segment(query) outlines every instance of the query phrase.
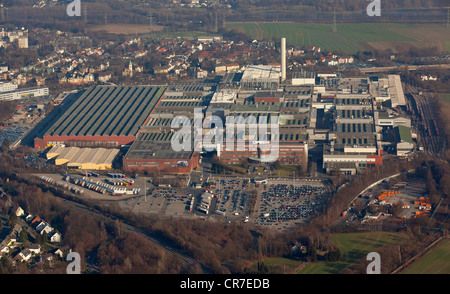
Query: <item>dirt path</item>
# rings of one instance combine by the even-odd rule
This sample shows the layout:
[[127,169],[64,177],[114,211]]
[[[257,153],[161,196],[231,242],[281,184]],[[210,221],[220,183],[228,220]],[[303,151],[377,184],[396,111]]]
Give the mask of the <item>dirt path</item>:
[[260,26],[259,23],[255,22],[255,23],[257,26],[260,33],[260,38],[258,39],[263,40],[264,36],[264,32]]

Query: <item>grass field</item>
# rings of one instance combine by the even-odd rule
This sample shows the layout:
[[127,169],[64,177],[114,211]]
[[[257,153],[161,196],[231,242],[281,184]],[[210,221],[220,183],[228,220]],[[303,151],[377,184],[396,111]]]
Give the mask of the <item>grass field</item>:
[[332,236],[333,243],[341,250],[343,257],[341,262],[321,262],[309,264],[298,273],[303,274],[338,274],[345,268],[351,265],[359,262],[366,257],[369,252],[376,251],[378,247],[389,244],[395,244],[402,240],[405,236],[404,234],[391,232],[373,232],[369,233],[358,233],[336,234]]
[[377,24],[373,23],[347,24],[337,24],[337,32],[332,32],[332,25],[328,24],[316,24],[258,22],[260,23],[230,23],[226,25],[227,28],[242,32],[253,38],[270,40],[285,37],[288,44],[303,46],[317,46],[328,51],[338,51],[349,54],[353,54],[358,51],[367,50],[402,49],[412,46],[423,48],[431,46],[437,46],[439,50],[445,51],[450,45],[450,35],[444,25]]
[[450,240],[445,240],[445,241],[415,262],[404,271],[403,274],[450,274]]
[[448,53],[450,53],[450,41],[446,41],[445,43],[444,41],[445,51]]
[[439,98],[445,101],[450,103],[450,94],[439,94]]

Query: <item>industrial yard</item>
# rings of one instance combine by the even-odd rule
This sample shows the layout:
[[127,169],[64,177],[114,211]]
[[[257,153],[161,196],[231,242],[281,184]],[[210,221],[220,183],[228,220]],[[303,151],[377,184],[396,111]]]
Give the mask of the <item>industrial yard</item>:
[[[274,277],[278,274],[352,274],[447,273],[450,160],[449,146],[450,80],[450,8],[445,5],[448,0],[392,2],[371,1],[247,0],[94,1],[20,0],[0,3],[0,274],[168,274],[182,277],[169,278],[169,289],[278,289],[289,284]],[[254,279],[197,280],[192,274],[257,275]]]

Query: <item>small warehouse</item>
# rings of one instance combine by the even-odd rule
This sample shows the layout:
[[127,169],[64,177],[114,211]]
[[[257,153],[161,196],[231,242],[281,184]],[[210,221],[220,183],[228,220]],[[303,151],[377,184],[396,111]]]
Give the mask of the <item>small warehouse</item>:
[[56,145],[50,149],[47,153],[47,159],[55,159],[55,165],[62,165],[67,164],[68,168],[76,169],[89,170],[108,170],[112,168],[113,162],[119,152],[119,149],[93,148],[65,147]]

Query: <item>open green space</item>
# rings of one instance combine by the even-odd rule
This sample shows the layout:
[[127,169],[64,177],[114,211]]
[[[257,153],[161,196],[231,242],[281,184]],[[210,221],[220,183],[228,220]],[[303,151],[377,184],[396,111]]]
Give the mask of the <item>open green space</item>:
[[372,252],[376,252],[376,249],[381,246],[391,244],[396,244],[402,241],[406,236],[405,234],[392,232],[371,232],[367,233],[354,233],[336,234],[332,235],[332,241],[340,250],[343,256],[342,260],[339,262],[318,262],[309,264],[298,273],[303,274],[337,274],[347,267],[358,263],[367,256],[368,253]]
[[351,54],[371,48],[384,49],[388,49],[392,43],[399,44],[406,44],[421,47],[430,45],[432,41],[436,43],[441,42],[441,46],[448,50],[450,39],[448,32],[444,29],[442,25],[422,25],[379,23],[336,24],[337,29],[334,33],[332,24],[315,24],[293,23],[288,22],[282,23],[262,22],[254,23],[230,23],[226,25],[226,28],[242,32],[255,39],[278,40],[282,37],[286,37],[287,44],[302,46],[317,46],[327,51],[336,51]]
[[[299,166],[293,165],[282,165],[278,168],[273,170],[272,172],[272,176],[285,177],[292,177],[293,175],[297,175],[298,173]],[[263,170],[259,171],[262,172],[263,172]]]
[[450,274],[450,240],[446,240],[435,248],[408,267],[405,271],[401,272],[404,274]]
[[445,101],[450,103],[450,94],[439,94],[439,98]]
[[448,53],[450,53],[450,41],[445,41],[447,42],[444,42],[445,47],[445,51]]

